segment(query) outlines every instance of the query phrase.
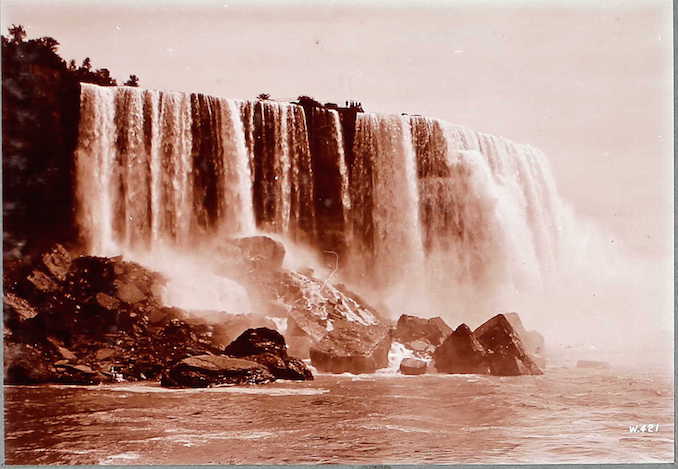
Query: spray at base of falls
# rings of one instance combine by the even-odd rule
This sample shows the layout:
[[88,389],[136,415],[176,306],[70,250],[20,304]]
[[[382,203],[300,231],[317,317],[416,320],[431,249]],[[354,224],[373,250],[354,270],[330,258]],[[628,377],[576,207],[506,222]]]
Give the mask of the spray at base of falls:
[[423,357],[416,354],[404,345],[396,341],[392,341],[388,356],[388,367],[377,371],[380,374],[398,374],[400,369],[401,362],[405,359],[410,358],[422,361],[428,365],[432,363],[432,358],[428,357]]

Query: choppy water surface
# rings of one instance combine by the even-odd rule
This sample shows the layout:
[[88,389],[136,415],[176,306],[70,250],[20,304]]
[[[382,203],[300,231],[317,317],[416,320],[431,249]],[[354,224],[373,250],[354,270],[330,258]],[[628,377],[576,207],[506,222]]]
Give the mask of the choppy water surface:
[[[315,463],[453,463],[666,462],[673,461],[673,376],[646,372],[632,374],[609,370],[551,369],[544,376],[503,378],[479,376],[431,375],[412,377],[380,375],[356,376],[318,376],[314,382],[282,382],[260,387],[217,388],[202,390],[166,390],[154,384],[131,384],[94,387],[52,386],[35,387],[5,386],[7,464],[268,464]],[[659,424],[659,432],[631,433],[628,426],[639,424]]]

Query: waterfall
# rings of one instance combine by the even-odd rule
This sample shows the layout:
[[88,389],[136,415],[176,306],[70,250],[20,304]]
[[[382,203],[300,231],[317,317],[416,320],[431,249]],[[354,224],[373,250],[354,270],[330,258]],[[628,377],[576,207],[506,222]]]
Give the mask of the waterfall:
[[[571,230],[566,211],[558,194],[546,158],[534,148],[431,118],[361,113],[263,100],[237,101],[198,94],[144,90],[127,87],[108,88],[82,84],[79,144],[76,151],[77,213],[82,236],[93,254],[108,255],[152,252],[161,247],[190,253],[201,241],[265,231],[316,252],[331,251],[339,258],[340,270],[336,277],[378,301],[414,315],[464,310],[471,305],[486,312],[504,304],[499,299],[536,289],[562,266],[564,229]],[[222,286],[216,285],[212,297],[216,297]]]
[[78,220],[91,252],[102,255],[149,249],[163,242],[187,248],[197,239],[219,233],[248,233],[254,231],[250,168],[244,130],[238,107],[234,101],[195,94],[161,92],[125,87],[109,88],[83,84],[81,95],[81,116],[78,147],[76,151],[76,169],[78,185]]
[[315,236],[315,213],[313,203],[313,176],[310,152],[303,108],[295,105],[270,101],[247,101],[240,104],[242,120],[244,121],[247,144],[252,160],[253,182],[253,203],[257,226],[264,231],[283,234],[294,240],[310,242]]
[[369,273],[376,285],[384,287],[401,280],[405,275],[416,277],[424,257],[419,217],[415,159],[409,121],[399,116],[372,114],[359,114],[357,119],[354,148],[354,159],[351,171],[351,189],[354,252],[360,260],[360,264],[370,265]]

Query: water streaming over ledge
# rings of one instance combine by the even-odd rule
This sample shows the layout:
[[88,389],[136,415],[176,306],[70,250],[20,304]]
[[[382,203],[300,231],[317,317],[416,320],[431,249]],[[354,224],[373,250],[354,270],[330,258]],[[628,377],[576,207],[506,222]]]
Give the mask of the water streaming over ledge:
[[92,253],[106,255],[151,252],[160,245],[187,252],[204,240],[261,232],[273,233],[319,252],[330,250],[339,254],[342,267],[338,277],[369,292],[385,292],[390,303],[407,305],[410,298],[427,298],[426,308],[441,308],[451,297],[537,286],[560,265],[562,230],[567,218],[545,158],[534,148],[430,118],[357,113],[353,142],[345,143],[345,121],[335,110],[314,108],[307,114],[302,106],[270,101],[239,101],[203,95],[123,87],[107,88],[82,84],[79,144],[76,153],[78,219],[81,231]]

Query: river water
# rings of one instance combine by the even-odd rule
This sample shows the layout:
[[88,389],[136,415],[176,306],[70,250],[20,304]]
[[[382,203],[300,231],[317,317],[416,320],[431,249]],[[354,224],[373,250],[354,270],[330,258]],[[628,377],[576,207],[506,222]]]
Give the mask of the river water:
[[[665,373],[552,368],[544,376],[498,377],[467,375],[428,375],[413,377],[394,375],[318,375],[313,382],[282,382],[256,387],[236,387],[193,390],[167,390],[154,383],[144,383],[92,386],[5,386],[6,463],[11,464],[248,464],[335,463],[600,463],[671,462],[674,456],[673,376]],[[653,432],[630,432],[630,425],[654,424]]]

